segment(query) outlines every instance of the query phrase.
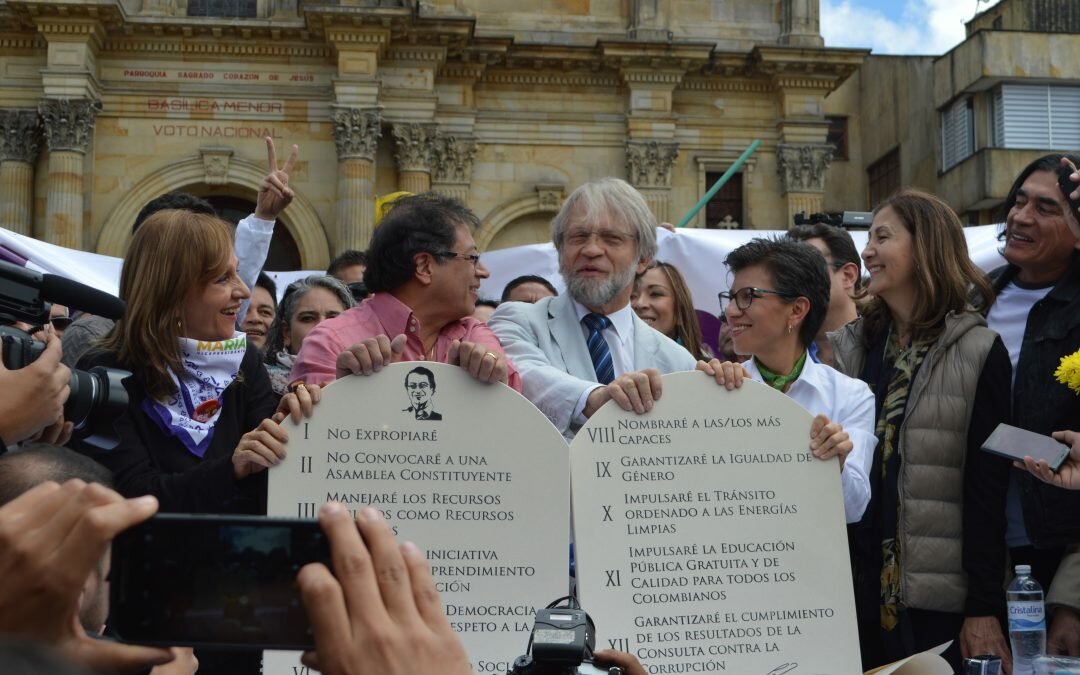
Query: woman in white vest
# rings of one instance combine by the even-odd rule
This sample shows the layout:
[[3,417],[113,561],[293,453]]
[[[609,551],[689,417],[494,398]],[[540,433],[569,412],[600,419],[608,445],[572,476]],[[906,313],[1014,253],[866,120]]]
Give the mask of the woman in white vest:
[[835,368],[868,383],[876,395],[878,444],[871,473],[873,496],[863,520],[851,532],[861,647],[866,669],[899,659],[953,639],[946,657],[957,670],[961,657],[992,653],[1003,657],[1009,668],[1009,652],[998,618],[1004,612],[1005,546],[1005,500],[1009,463],[978,449],[992,430],[1009,416],[1010,362],[1003,343],[969,302],[972,292],[985,304],[992,296],[987,280],[968,257],[962,224],[950,207],[935,196],[905,189],[878,205],[862,257],[870,278],[867,291],[874,297],[860,318],[832,335]]

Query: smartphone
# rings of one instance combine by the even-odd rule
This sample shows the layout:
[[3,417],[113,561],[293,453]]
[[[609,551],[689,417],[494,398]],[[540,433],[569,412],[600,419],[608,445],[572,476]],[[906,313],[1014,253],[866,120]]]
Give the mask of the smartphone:
[[999,424],[983,444],[982,450],[1010,459],[1022,462],[1025,456],[1030,456],[1037,460],[1045,460],[1053,471],[1057,472],[1070,453],[1070,447],[1057,441],[1051,437],[1005,424]]
[[330,565],[329,544],[317,521],[263,517],[161,514],[120,534],[112,543],[109,627],[125,642],[148,645],[259,649],[311,650],[314,643],[296,579],[299,570],[311,561]]

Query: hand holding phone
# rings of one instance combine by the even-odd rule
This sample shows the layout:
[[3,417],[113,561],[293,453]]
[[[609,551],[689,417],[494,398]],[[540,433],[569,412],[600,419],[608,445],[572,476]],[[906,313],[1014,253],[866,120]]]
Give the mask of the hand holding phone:
[[1022,463],[1027,456],[1037,461],[1044,461],[1051,471],[1056,472],[1069,455],[1070,448],[1053,438],[1006,424],[999,424],[982,445],[982,450]]
[[1066,489],[1076,490],[1080,489],[1080,432],[1072,431],[1059,431],[1052,434],[1053,438],[1071,446],[1068,456],[1056,471],[1050,468],[1047,462],[1030,457],[1025,457],[1023,463],[1015,462],[1016,466],[1027,470],[1041,480],[1049,484]]

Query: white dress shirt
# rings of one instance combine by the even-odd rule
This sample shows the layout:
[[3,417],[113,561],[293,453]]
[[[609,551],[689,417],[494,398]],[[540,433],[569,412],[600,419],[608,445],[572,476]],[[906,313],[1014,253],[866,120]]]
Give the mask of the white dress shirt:
[[[799,378],[791,384],[786,394],[813,415],[822,414],[843,427],[853,444],[853,449],[847,456],[841,474],[845,515],[848,523],[859,522],[870,500],[871,492],[869,477],[877,441],[875,433],[876,413],[875,398],[866,383],[843,374],[829,366],[815,362],[807,357]],[[753,359],[743,364],[755,381],[764,381]]]

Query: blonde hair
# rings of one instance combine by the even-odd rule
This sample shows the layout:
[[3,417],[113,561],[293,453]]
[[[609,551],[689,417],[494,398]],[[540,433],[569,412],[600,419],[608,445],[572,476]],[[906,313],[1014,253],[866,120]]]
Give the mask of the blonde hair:
[[171,209],[157,212],[146,219],[135,233],[123,263],[119,292],[127,307],[126,312],[103,342],[101,346],[115,353],[120,364],[140,377],[151,397],[158,399],[174,394],[177,390],[168,372],[183,373],[177,339],[184,335],[181,320],[184,303],[190,292],[225,272],[233,252],[233,238],[230,226],[220,218],[185,210]]

